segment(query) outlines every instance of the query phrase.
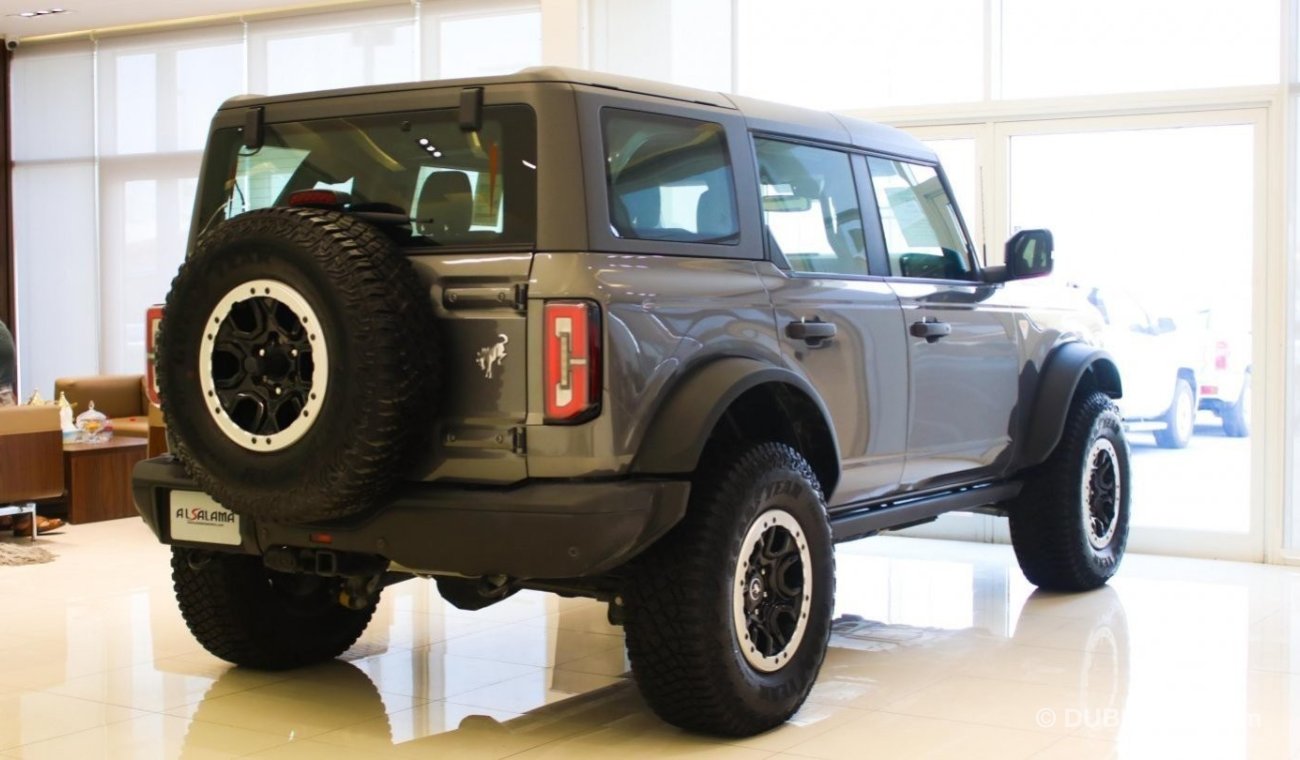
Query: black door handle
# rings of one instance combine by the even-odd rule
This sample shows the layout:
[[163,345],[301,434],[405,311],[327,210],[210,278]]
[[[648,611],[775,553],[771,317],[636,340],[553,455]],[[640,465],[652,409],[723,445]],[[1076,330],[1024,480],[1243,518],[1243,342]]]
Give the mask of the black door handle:
[[934,343],[942,338],[951,334],[952,329],[950,324],[927,318],[924,320],[912,323],[910,330],[912,336],[920,338],[924,338],[930,343]]
[[817,346],[836,335],[837,329],[835,323],[822,321],[819,317],[811,321],[800,321],[787,324],[786,333],[789,337],[798,340],[803,340],[811,346]]

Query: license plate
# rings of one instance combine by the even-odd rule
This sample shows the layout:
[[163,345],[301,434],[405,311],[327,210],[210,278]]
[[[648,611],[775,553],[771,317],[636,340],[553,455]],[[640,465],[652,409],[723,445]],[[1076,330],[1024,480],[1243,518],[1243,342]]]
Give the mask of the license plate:
[[170,498],[170,535],[173,540],[191,542],[228,545],[240,545],[242,541],[240,533],[240,516],[221,506],[205,493],[188,491],[172,491]]

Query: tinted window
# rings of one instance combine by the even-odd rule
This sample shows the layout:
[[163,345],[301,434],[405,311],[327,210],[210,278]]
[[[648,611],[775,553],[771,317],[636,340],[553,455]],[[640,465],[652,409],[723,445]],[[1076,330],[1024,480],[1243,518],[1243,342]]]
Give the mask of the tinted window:
[[460,130],[456,109],[373,115],[266,124],[263,147],[251,151],[243,146],[239,128],[219,130],[211,140],[200,206],[204,230],[249,210],[300,202],[302,190],[335,190],[345,210],[386,212],[408,217],[411,245],[524,244],[534,241],[536,209],[536,143],[533,111],[525,106],[485,107],[482,128],[477,133]]
[[607,108],[602,113],[611,228],[616,236],[629,239],[735,244],[738,237],[735,191],[723,127],[716,123],[662,115]]
[[868,162],[882,223],[892,276],[940,279],[971,279],[973,270],[968,248],[957,217],[955,208],[934,167],[872,157]]
[[755,142],[758,159],[762,210],[770,245],[782,254],[795,271],[848,274],[868,274],[862,220],[857,198],[850,156],[839,151],[758,138]]

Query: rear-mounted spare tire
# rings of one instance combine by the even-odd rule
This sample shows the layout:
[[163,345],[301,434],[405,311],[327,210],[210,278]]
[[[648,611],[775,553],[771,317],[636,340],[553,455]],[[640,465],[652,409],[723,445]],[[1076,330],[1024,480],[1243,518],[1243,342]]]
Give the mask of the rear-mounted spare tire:
[[158,383],[173,450],[202,489],[227,508],[250,517],[279,522],[326,521],[366,512],[387,497],[422,447],[432,418],[437,366],[437,341],[431,304],[413,269],[387,236],[365,223],[341,213],[305,208],[268,208],[236,216],[202,238],[173,281],[157,343]]

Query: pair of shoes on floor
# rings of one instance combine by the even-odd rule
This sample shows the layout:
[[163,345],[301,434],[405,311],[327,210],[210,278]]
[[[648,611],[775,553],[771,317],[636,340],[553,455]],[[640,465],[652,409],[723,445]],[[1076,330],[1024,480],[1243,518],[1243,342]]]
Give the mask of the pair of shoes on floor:
[[[65,524],[62,519],[46,517],[37,515],[35,518],[36,522],[36,533],[40,535],[54,532],[62,528]],[[12,525],[13,535],[19,537],[31,536],[33,517],[29,515],[22,515],[13,519]]]

